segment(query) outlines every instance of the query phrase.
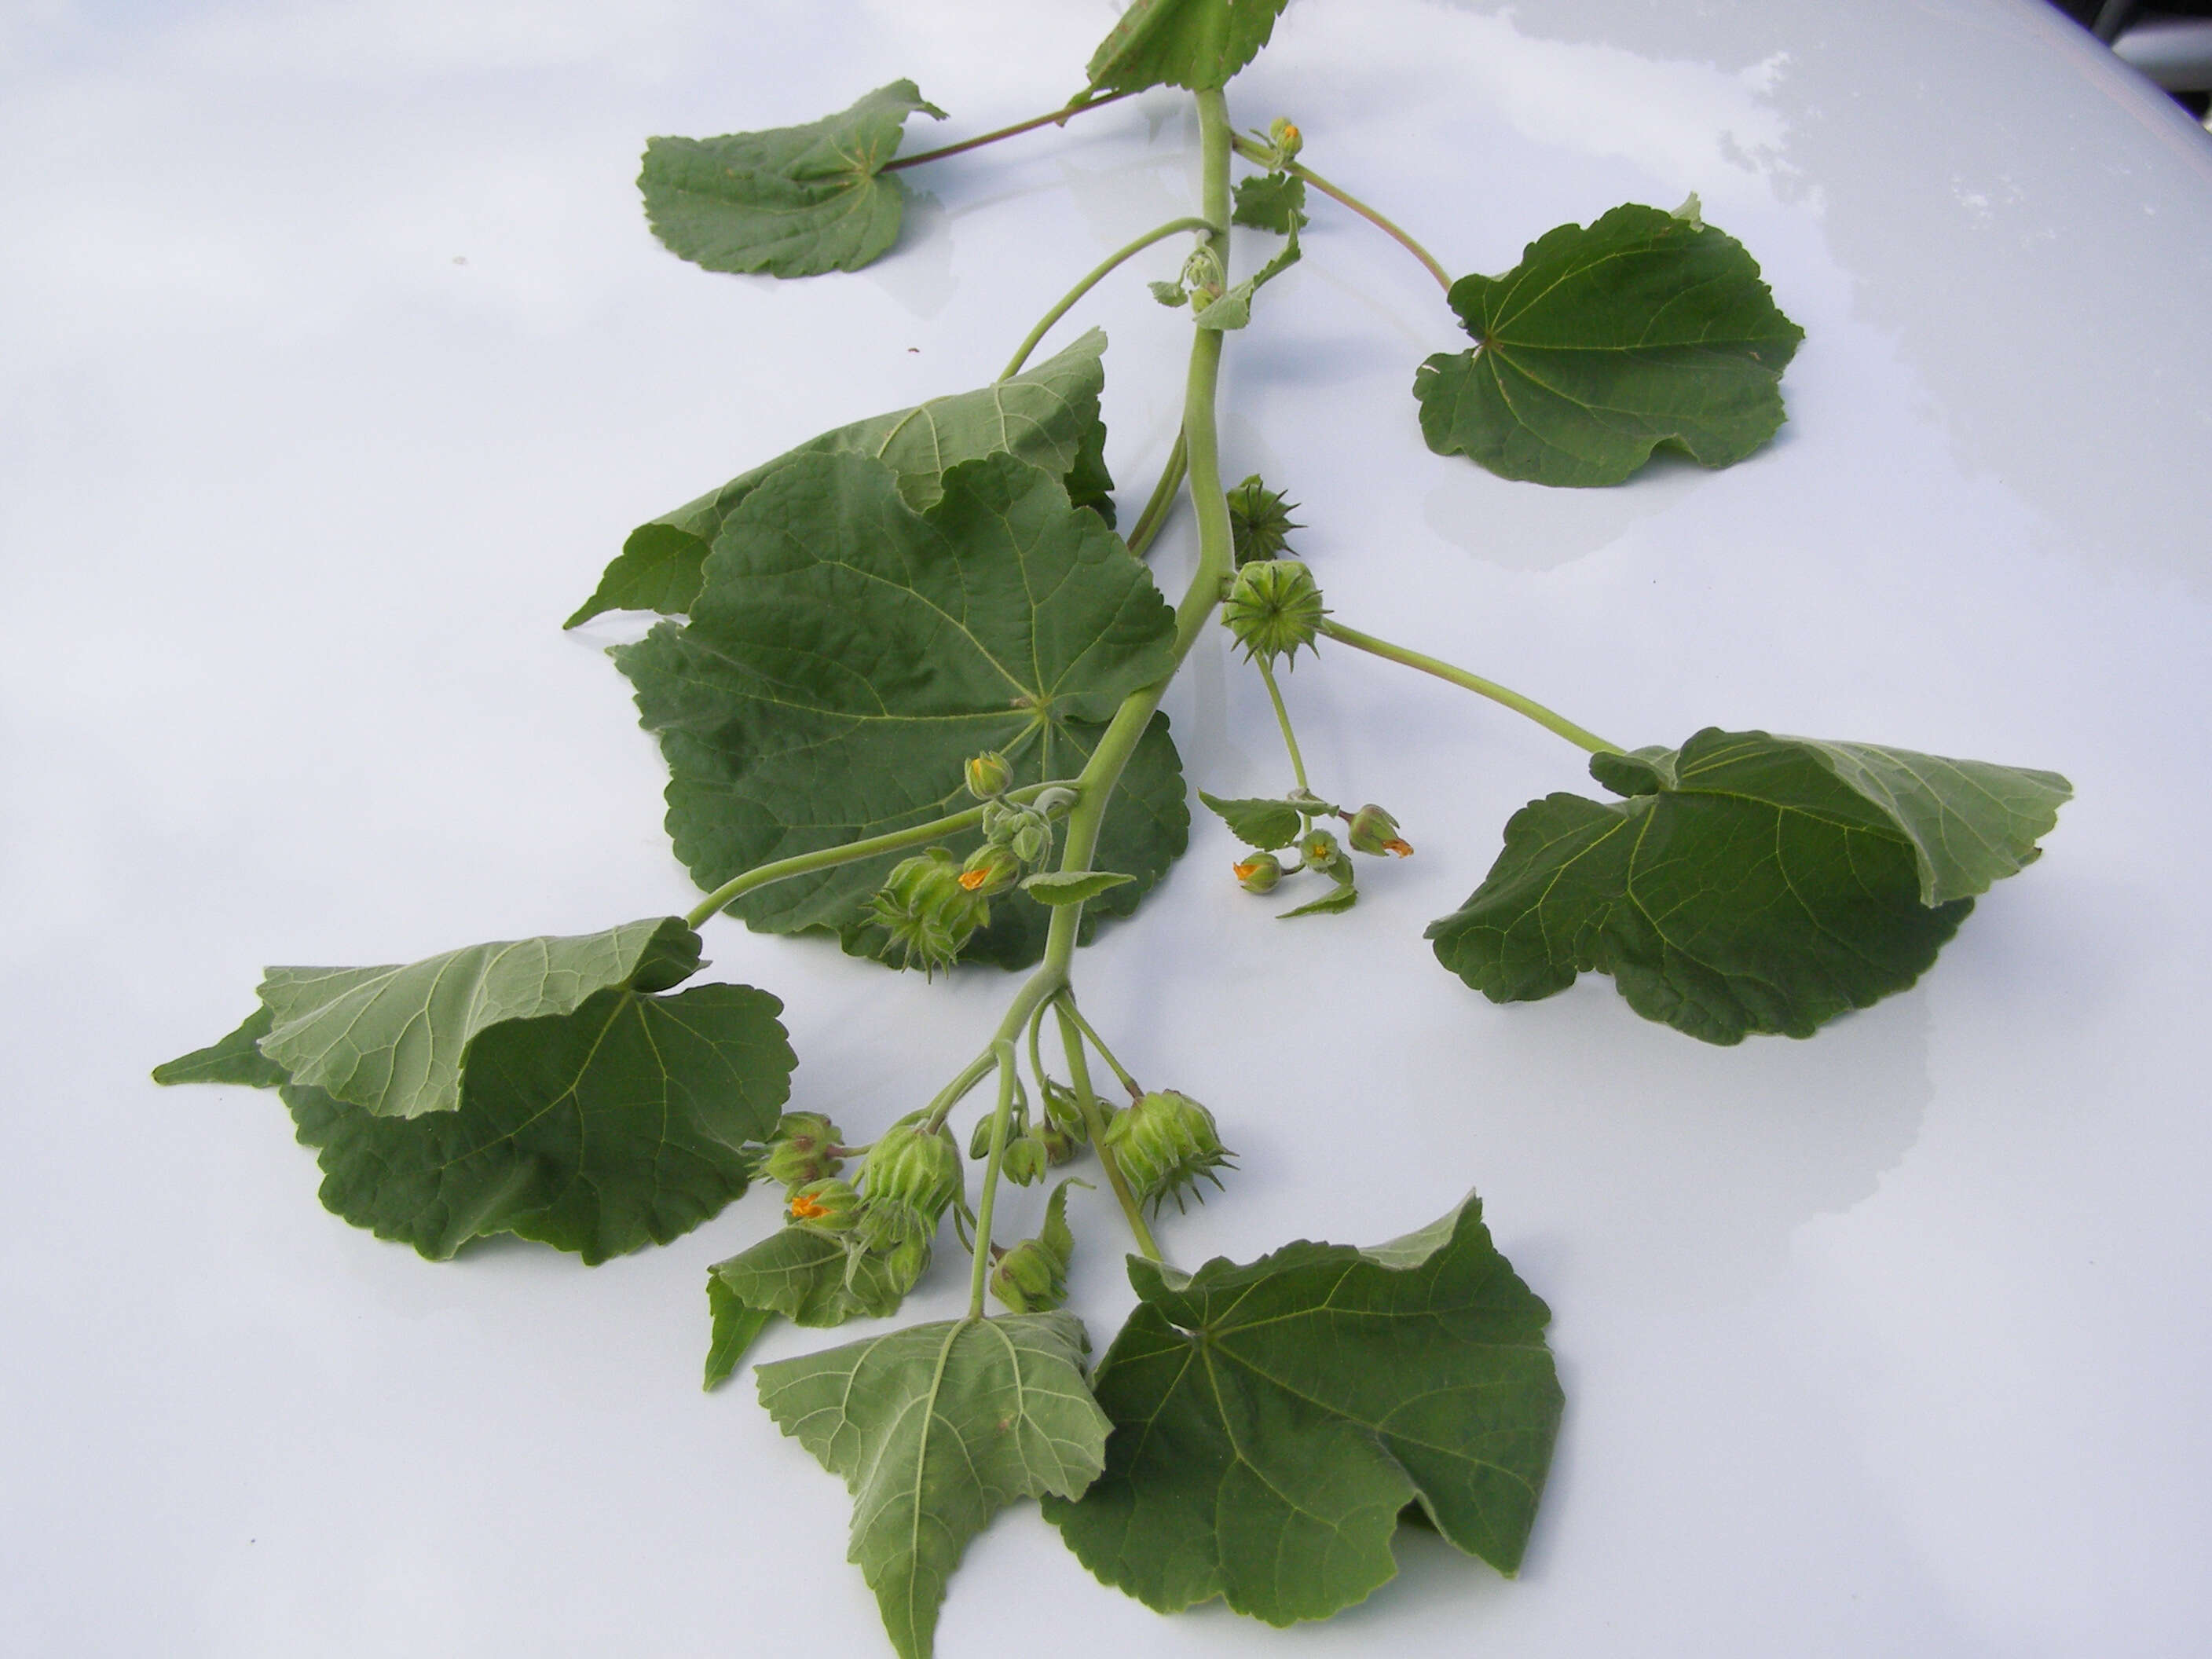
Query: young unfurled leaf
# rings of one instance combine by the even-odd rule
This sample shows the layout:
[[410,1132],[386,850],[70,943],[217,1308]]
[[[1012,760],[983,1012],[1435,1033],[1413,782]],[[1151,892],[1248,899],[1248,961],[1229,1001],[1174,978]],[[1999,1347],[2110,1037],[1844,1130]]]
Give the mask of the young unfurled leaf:
[[638,182],[653,232],[670,251],[710,270],[797,277],[862,268],[889,250],[898,236],[905,197],[902,183],[879,172],[897,151],[907,116],[920,112],[941,119],[945,113],[922,99],[913,82],[901,79],[878,89],[839,113],[805,125],[705,139],[650,138]]
[[1134,91],[1163,82],[1197,91],[1220,88],[1252,60],[1267,43],[1286,0],[1134,0],[1094,52],[1086,69],[1091,87],[1099,90]]
[[1557,485],[1609,485],[1625,481],[1662,446],[1678,448],[1707,468],[1732,465],[1765,444],[1784,419],[1778,382],[1803,334],[1776,306],[1753,258],[1730,236],[1695,219],[1630,204],[1610,210],[1589,227],[1562,225],[1528,246],[1522,264],[1502,276],[1465,276],[1452,285],[1449,301],[1478,344],[1473,350],[1430,356],[1413,382],[1425,441],[1438,454],[1462,453],[1499,476]]
[[1192,320],[1199,328],[1226,331],[1240,329],[1249,325],[1252,299],[1259,289],[1298,261],[1301,255],[1297,233],[1293,228],[1284,248],[1248,278],[1232,285],[1215,299],[1198,309]]
[[1200,789],[1199,798],[1206,807],[1222,817],[1233,834],[1246,843],[1261,850],[1271,851],[1285,848],[1298,839],[1305,825],[1297,805],[1278,799],[1219,799]]
[[592,596],[563,625],[572,628],[605,611],[627,609],[686,614],[699,590],[704,562],[723,524],[765,477],[800,453],[848,453],[876,456],[895,470],[902,498],[919,512],[940,500],[942,474],[956,464],[1000,453],[1014,454],[1061,477],[1073,505],[1091,507],[1113,525],[1112,482],[1103,459],[1105,428],[1099,416],[1106,335],[1095,328],[1052,357],[1006,380],[873,417],[823,434],[632,532]]
[[745,1190],[750,1164],[743,1146],[773,1129],[794,1064],[772,995],[720,983],[663,994],[700,966],[698,937],[678,919],[664,917],[588,936],[475,946],[404,968],[269,970],[257,1012],[222,1042],[156,1070],[158,1082],[224,1082],[279,1087],[303,1143],[319,1148],[325,1205],[349,1220],[442,1260],[471,1237],[507,1231],[577,1252],[592,1262],[685,1232]]
[[1305,180],[1285,171],[1247,177],[1237,183],[1231,222],[1287,235],[1310,222],[1304,210],[1306,191]]
[[1074,872],[1038,872],[1022,880],[1021,887],[1042,904],[1054,907],[1086,902],[1135,879],[1125,873],[1094,871]]
[[2059,775],[1875,747],[1706,728],[1680,749],[1594,758],[1592,775],[1626,799],[1607,803],[1559,793],[1524,807],[1507,825],[1504,848],[1485,882],[1459,910],[1428,928],[1440,961],[1495,1001],[1534,1000],[1565,988],[1582,970],[1608,972],[1636,1012],[1709,1042],[1730,1044],[1755,1031],[1806,1036],[1826,1020],[1911,985],[1971,910],[1974,896],[2035,858],[2071,787]]
[[1278,918],[1285,920],[1315,915],[1341,913],[1353,908],[1358,900],[1358,890],[1352,880],[1340,880],[1328,892],[1322,896],[1279,914]]
[[1047,1499],[1044,1511],[1092,1573],[1164,1613],[1221,1596],[1235,1609],[1278,1625],[1326,1616],[1361,1600],[1395,1573],[1390,1542],[1403,1509],[1416,1503],[1449,1542],[1510,1574],[1518,1568],[1548,1468],[1563,1399],[1543,1334],[1550,1314],[1493,1246],[1473,1197],[1449,1215],[1395,1243],[1368,1249],[1299,1242],[1244,1267],[1216,1259],[1188,1277],[1132,1257],[1129,1274],[1141,1300],[1094,1376],[1097,1396],[1115,1425],[1103,1474],[1078,1500]]
[[[964,760],[988,749],[1006,755],[1020,784],[1078,774],[1122,696],[1166,672],[1172,660],[1173,616],[1145,569],[1095,515],[1073,508],[1054,477],[1007,454],[966,463],[944,475],[942,501],[918,514],[902,499],[890,468],[864,456],[820,454],[799,457],[763,482],[723,526],[689,625],[666,623],[614,656],[635,684],[644,726],[659,735],[672,775],[667,824],[679,857],[708,889],[757,864],[916,824],[964,809]],[[1188,833],[1179,758],[1157,716],[1106,813],[1097,859],[1135,878],[1094,902],[1084,919],[1127,913],[1182,850]],[[764,887],[731,908],[763,932],[840,929],[854,948],[871,948],[864,909],[895,860],[890,854]],[[1000,902],[963,957],[1018,966],[1040,954],[1049,915],[1034,906]],[[980,837],[972,831],[951,842],[962,853]]]
[[1000,1509],[1025,1496],[1074,1496],[1090,1484],[1101,1468],[1108,1424],[1085,1382],[1080,1362],[1087,1346],[1079,1322],[1063,1313],[1043,1313],[930,1324],[757,1369],[761,1401],[778,1425],[847,1483],[855,1499],[848,1558],[862,1568],[895,1648],[906,1659],[927,1659],[947,1583],[969,1542]]
[[833,1328],[857,1317],[886,1317],[896,1312],[905,1297],[881,1255],[854,1248],[850,1237],[793,1225],[708,1269],[708,1291],[714,1328],[704,1384],[710,1389],[728,1376],[751,1342],[774,1317],[781,1316],[804,1328]]

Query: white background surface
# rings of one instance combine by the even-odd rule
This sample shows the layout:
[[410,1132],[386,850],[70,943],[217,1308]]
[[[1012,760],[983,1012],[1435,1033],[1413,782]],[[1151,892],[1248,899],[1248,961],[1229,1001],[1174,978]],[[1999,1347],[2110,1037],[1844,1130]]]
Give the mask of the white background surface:
[[[1344,620],[1492,673],[1630,745],[1748,724],[2065,770],[2079,790],[2040,864],[1988,897],[1925,983],[1818,1036],[1714,1050],[1635,1018],[1601,978],[1539,1006],[1494,1009],[1436,967],[1419,932],[1475,885],[1522,800],[1584,783],[1573,751],[1474,699],[1339,650],[1290,682],[1317,788],[1392,806],[1420,854],[1369,875],[1354,916],[1285,927],[1230,883],[1227,835],[1208,819],[1163,893],[1078,965],[1087,1007],[1144,1077],[1208,1101],[1243,1158],[1228,1196],[1166,1228],[1175,1259],[1399,1234],[1479,1188],[1500,1244],[1549,1303],[1570,1404],[1552,1486],[1519,1583],[1411,1535],[1398,1581],[1337,1621],[1280,1636],[1213,1607],[1165,1621],[1090,1579],[1027,1508],[976,1540],[943,1615],[943,1651],[1279,1653],[2165,1655],[2192,1650],[2209,1622],[2205,1052],[2207,532],[2212,523],[2212,143],[2029,0],[1301,3],[1231,98],[1241,125],[1297,118],[1314,166],[1401,217],[1453,270],[1502,270],[1551,224],[1697,190],[1807,329],[1778,443],[1726,473],[1673,465],[1610,493],[1509,485],[1422,449],[1407,385],[1420,357],[1462,341],[1430,278],[1384,240],[1319,204],[1307,253],[1233,343],[1223,393],[1228,476],[1261,468],[1304,504],[1306,551]],[[1194,123],[1169,92],[927,171],[899,252],[866,272],[787,285],[698,272],[650,240],[631,187],[641,139],[809,120],[901,74],[955,115],[910,144],[971,134],[1064,98],[1112,13],[1106,4],[501,4],[484,0],[97,6],[38,0],[0,17],[0,531],[11,618],[0,666],[7,1079],[0,1148],[0,1650],[28,1655],[695,1655],[887,1651],[844,1542],[846,1496],[733,1385],[703,1396],[704,1268],[775,1225],[760,1194],[675,1245],[600,1267],[505,1243],[436,1267],[329,1217],[273,1096],[151,1086],[149,1066],[230,1029],[265,962],[404,960],[478,939],[594,929],[692,902],[659,831],[660,765],[599,645],[557,629],[630,527],[825,427],[988,380],[1029,321],[1098,256],[1194,199]],[[921,1102],[977,1044],[1015,981],[990,973],[937,986],[714,923],[716,970],[776,991],[802,1059],[794,1099],[864,1133]],[[1174,429],[1187,325],[1142,294],[1165,249],[1070,320],[1108,326],[1109,458],[1132,514]],[[1285,781],[1258,684],[1231,668],[1207,641],[1168,704],[1194,781],[1246,793]],[[1080,1219],[1076,1303],[1102,1348],[1129,1303],[1109,1211]],[[1173,592],[1188,561],[1187,514],[1155,555]],[[915,1316],[957,1310],[950,1251]],[[763,1357],[837,1340],[779,1329]]]

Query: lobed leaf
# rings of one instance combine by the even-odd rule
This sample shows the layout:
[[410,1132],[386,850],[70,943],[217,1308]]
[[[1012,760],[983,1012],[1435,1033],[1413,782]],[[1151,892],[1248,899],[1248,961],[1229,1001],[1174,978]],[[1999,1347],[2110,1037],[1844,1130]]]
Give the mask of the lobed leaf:
[[1310,221],[1305,212],[1306,186],[1304,179],[1285,171],[1249,176],[1238,181],[1234,191],[1231,223],[1289,235],[1305,227]]
[[1132,92],[1164,82],[1195,91],[1218,88],[1249,64],[1267,43],[1286,0],[1134,0],[1092,55],[1086,70],[1092,88]]
[[1522,264],[1502,276],[1465,276],[1453,284],[1448,298],[1477,348],[1426,359],[1413,382],[1425,441],[1438,454],[1462,453],[1499,476],[1557,485],[1601,486],[1624,482],[1663,446],[1680,450],[1707,468],[1732,465],[1766,443],[1784,419],[1778,383],[1803,334],[1775,305],[1756,263],[1739,242],[1695,216],[1626,204],[1588,226],[1562,225],[1528,246]]
[[1755,1031],[1807,1037],[1825,1021],[1911,985],[1991,883],[2033,860],[2072,788],[2058,775],[1875,747],[1706,728],[1681,748],[1594,758],[1592,775],[1626,799],[1604,803],[1560,793],[1525,806],[1507,825],[1504,848],[1486,880],[1460,909],[1427,929],[1440,961],[1496,1002],[1533,1000],[1565,989],[1583,970],[1607,972],[1636,1012],[1709,1042],[1730,1044]]
[[842,112],[804,125],[704,139],[657,137],[649,139],[638,182],[653,233],[671,252],[709,270],[795,277],[860,269],[887,252],[897,239],[906,194],[902,182],[879,171],[896,154],[906,118],[918,111],[942,119],[945,112],[921,98],[914,82],[901,79],[872,92]]
[[927,1659],[947,1583],[968,1543],[1000,1509],[1023,1497],[1078,1494],[1098,1474],[1109,1425],[1084,1379],[1080,1358],[1088,1346],[1079,1322],[1064,1313],[1045,1313],[929,1324],[757,1369],[761,1400],[778,1425],[846,1482],[855,1500],[848,1557],[863,1569],[894,1646],[907,1659]]
[[1103,1474],[1079,1498],[1048,1498],[1044,1511],[1092,1573],[1164,1613],[1221,1596],[1234,1609],[1278,1625],[1324,1617],[1363,1599],[1395,1573],[1390,1541],[1408,1504],[1416,1505],[1450,1543],[1510,1574],[1518,1568],[1547,1474],[1563,1400],[1544,1332],[1550,1313],[1494,1249],[1474,1197],[1422,1231],[1376,1249],[1299,1242],[1243,1267],[1217,1258],[1188,1277],[1132,1257],[1128,1269],[1140,1301],[1095,1375],[1096,1395],[1114,1425]]
[[[1173,616],[1144,568],[1094,514],[1073,508],[1053,475],[1008,454],[964,463],[944,474],[942,499],[920,513],[902,501],[890,467],[864,456],[802,455],[766,478],[724,524],[689,624],[663,623],[643,641],[614,652],[672,768],[667,824],[678,854],[703,888],[767,861],[912,826],[963,810],[965,757],[994,749],[1013,760],[1016,785],[1077,774],[1122,697],[1165,674],[1172,662]],[[1158,716],[1140,742],[1103,822],[1097,860],[1135,878],[1096,901],[1085,920],[1130,911],[1188,842],[1181,763]],[[850,950],[871,948],[864,906],[896,860],[889,855],[766,886],[730,907],[760,931],[840,930]],[[1048,916],[1035,906],[1001,903],[967,946],[966,957],[1016,967],[1040,955]]]
[[874,456],[895,469],[902,497],[919,512],[941,499],[943,473],[957,464],[997,453],[1012,453],[1061,477],[1073,505],[1091,507],[1113,525],[1112,480],[1103,462],[1105,427],[1099,416],[1106,335],[1094,328],[1052,357],[1006,380],[863,420],[818,436],[632,532],[593,593],[563,624],[569,629],[605,611],[628,609],[684,615],[698,594],[705,561],[722,526],[763,478],[801,453],[847,453]]

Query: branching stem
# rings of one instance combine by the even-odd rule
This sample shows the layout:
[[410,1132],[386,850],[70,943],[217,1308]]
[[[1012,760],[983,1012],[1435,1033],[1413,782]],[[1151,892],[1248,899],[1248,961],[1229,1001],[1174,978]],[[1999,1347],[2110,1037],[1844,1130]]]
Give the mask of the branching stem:
[[1213,227],[1205,219],[1187,216],[1167,222],[1142,235],[1111,254],[1085,275],[1043,315],[1018,347],[998,380],[1004,381],[1018,374],[1032,351],[1049,329],[1094,286],[1129,258],[1165,238],[1182,231],[1210,231]]
[[963,153],[1048,125],[1062,125],[1073,116],[1109,104],[1133,94],[1126,90],[1097,97],[1080,95],[1059,109],[963,141],[893,160],[877,170],[880,173],[897,171]]
[[1133,1099],[1141,1097],[1143,1090],[1076,1006],[1073,994],[1064,989],[1056,999],[1055,1006],[1064,1020],[1071,1021],[1105,1061]]
[[[1294,160],[1287,164],[1287,171],[1381,229],[1414,256],[1449,294],[1453,281],[1438,261],[1406,231],[1368,204]],[[1275,159],[1270,147],[1241,137],[1237,142],[1238,154],[1259,165],[1269,165]]]
[[1164,1259],[1143,1212],[1141,1204],[1130,1188],[1113,1149],[1103,1144],[1108,1119],[1092,1086],[1080,1031],[1070,1018],[1066,1002],[1054,1004],[1076,1097],[1090,1138],[1106,1177],[1141,1252],[1155,1263]]
[[1188,451],[1187,434],[1180,427],[1170,455],[1152,494],[1127,537],[1126,544],[1132,554],[1141,559],[1169,516],[1187,471]]
[[1322,635],[1377,656],[1430,674],[1488,698],[1522,714],[1589,753],[1625,753],[1620,746],[1591,732],[1536,702],[1497,683],[1442,660],[1344,626],[1332,619],[1324,619],[1319,626]]
[[1011,1040],[1002,1036],[994,1041],[991,1054],[999,1072],[998,1098],[993,1119],[988,1159],[978,1202],[969,1318],[983,1318],[991,1255],[990,1248],[996,1194],[1003,1160],[1017,1080],[1015,1049]]

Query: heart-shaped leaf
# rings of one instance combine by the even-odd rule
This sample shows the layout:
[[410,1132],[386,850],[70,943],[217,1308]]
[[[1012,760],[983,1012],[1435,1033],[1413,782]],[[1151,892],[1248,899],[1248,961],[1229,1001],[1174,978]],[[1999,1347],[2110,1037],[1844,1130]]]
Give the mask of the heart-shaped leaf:
[[1502,276],[1465,276],[1453,284],[1448,298],[1478,347],[1427,358],[1413,382],[1425,441],[1438,454],[1462,453],[1498,475],[1556,485],[1602,486],[1626,481],[1662,446],[1678,448],[1708,468],[1732,465],[1768,442],[1784,418],[1778,382],[1803,334],[1776,306],[1755,262],[1736,240],[1695,216],[1627,204],[1588,226],[1562,225],[1528,246],[1522,263]]
[[1440,961],[1496,1002],[1534,1000],[1565,988],[1583,970],[1606,971],[1637,1012],[1707,1041],[1730,1044],[1755,1031],[1805,1036],[1826,1020],[1911,985],[1991,883],[2033,860],[2072,788],[2059,775],[1876,747],[1706,728],[1680,748],[1594,758],[1592,774],[1626,799],[1607,803],[1559,793],[1524,807],[1507,825],[1504,848],[1486,880],[1459,910],[1428,928]]
[[900,180],[880,171],[896,154],[907,116],[921,112],[942,119],[945,112],[923,100],[913,82],[901,79],[878,89],[837,114],[799,126],[703,139],[656,137],[649,139],[638,182],[653,233],[672,252],[709,270],[797,277],[862,268],[889,250],[898,236],[906,193]]

